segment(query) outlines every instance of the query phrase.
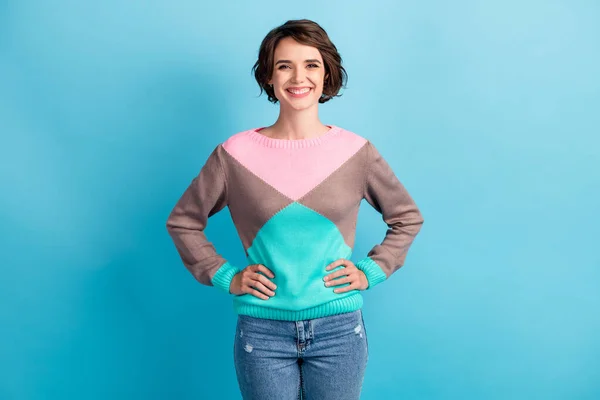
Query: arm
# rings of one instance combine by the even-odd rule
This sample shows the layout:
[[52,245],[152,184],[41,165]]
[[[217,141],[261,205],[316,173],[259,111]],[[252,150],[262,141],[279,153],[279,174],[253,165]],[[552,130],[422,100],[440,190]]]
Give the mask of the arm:
[[368,290],[382,282],[403,265],[409,248],[420,229],[424,220],[415,203],[385,160],[373,145],[369,141],[369,154],[367,162],[367,169],[363,197],[372,207],[382,214],[383,219],[389,228],[382,243],[374,246],[365,258],[356,263],[357,268],[364,272],[369,282]]
[[217,253],[213,245],[204,234],[208,218],[223,209],[227,204],[227,189],[226,178],[222,164],[220,155],[223,150],[219,144],[209,156],[205,164],[198,175],[194,178],[174,207],[167,220],[166,227],[185,266],[200,283],[210,286],[215,286],[228,293],[231,280],[238,270]]

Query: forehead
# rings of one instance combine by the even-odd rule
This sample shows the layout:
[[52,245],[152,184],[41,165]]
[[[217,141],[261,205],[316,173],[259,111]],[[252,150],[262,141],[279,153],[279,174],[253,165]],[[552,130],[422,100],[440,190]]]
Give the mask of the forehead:
[[274,52],[275,62],[279,59],[284,59],[300,61],[307,59],[322,59],[319,50],[315,47],[302,44],[297,42],[293,38],[287,37],[281,40],[280,40]]

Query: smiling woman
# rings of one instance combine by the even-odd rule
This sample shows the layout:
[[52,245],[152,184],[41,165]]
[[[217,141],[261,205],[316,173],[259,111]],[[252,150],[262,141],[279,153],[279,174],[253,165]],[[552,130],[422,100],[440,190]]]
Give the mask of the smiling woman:
[[[300,43],[288,36],[280,41],[274,52],[275,67],[271,73],[267,88],[273,91],[273,98],[281,102],[282,107],[288,106],[299,109],[317,101],[325,102],[324,83],[329,77],[325,72],[325,65],[318,50],[314,47]],[[296,99],[302,98],[308,100],[302,103],[289,102],[289,98]]]
[[315,100],[320,103],[324,103],[337,96],[340,89],[345,86],[347,75],[342,63],[342,59],[336,47],[331,41],[324,29],[312,21],[306,20],[289,21],[285,24],[270,31],[264,39],[260,47],[258,59],[253,67],[255,77],[261,89],[267,93],[269,101],[276,103],[286,98],[291,89],[308,88]]
[[[261,44],[258,59],[253,68],[256,80],[271,102],[279,104],[279,117],[273,125],[236,133],[217,146],[170,214],[167,226],[184,264],[199,282],[216,287],[231,295],[238,320],[234,344],[235,369],[243,399],[296,399],[302,392],[307,399],[359,399],[368,356],[367,336],[362,314],[362,291],[375,287],[403,265],[409,248],[423,223],[422,215],[409,194],[373,144],[361,136],[334,124],[324,125],[318,117],[319,105],[337,97],[347,78],[340,55],[324,30],[312,20],[292,20],[270,31]],[[246,253],[248,266],[239,269],[220,256],[204,234],[208,218],[228,206]],[[351,260],[359,204],[364,199],[381,214],[389,227],[382,243],[374,246],[368,255],[355,264]]]

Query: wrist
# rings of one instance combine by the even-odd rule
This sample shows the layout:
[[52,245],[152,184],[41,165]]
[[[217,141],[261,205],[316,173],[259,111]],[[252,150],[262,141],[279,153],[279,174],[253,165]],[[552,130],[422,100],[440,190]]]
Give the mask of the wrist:
[[371,289],[388,278],[386,275],[378,264],[369,257],[366,257],[359,261],[355,264],[357,268],[363,272],[366,277],[368,282],[368,286],[365,290]]
[[213,285],[218,288],[222,291],[228,294],[232,294],[230,290],[231,283],[233,278],[239,271],[239,269],[228,262],[225,262],[217,271],[213,277],[212,280]]

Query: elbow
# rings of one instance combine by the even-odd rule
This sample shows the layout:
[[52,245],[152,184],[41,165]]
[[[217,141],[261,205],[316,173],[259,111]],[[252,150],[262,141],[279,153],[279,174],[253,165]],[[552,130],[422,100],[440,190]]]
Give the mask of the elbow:
[[418,230],[420,230],[424,222],[424,218],[421,212],[417,209],[417,214],[415,217],[415,224],[418,228]]
[[421,229],[424,222],[424,218],[419,209],[415,207],[411,212],[405,214],[402,218],[398,218],[395,224],[399,230],[409,234],[412,236],[416,236]]
[[403,221],[403,225],[410,225],[421,226],[424,222],[424,218],[419,208],[415,206],[413,209],[406,217]]
[[422,225],[424,222],[424,217],[420,209],[415,204],[412,217],[411,219],[415,222],[413,223],[417,225]]
[[418,212],[418,220],[419,225],[423,225],[424,221],[424,218],[421,212],[419,210]]
[[175,223],[175,219],[173,213],[170,213],[166,220],[165,225],[166,230],[170,233],[176,228],[177,224]]

